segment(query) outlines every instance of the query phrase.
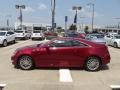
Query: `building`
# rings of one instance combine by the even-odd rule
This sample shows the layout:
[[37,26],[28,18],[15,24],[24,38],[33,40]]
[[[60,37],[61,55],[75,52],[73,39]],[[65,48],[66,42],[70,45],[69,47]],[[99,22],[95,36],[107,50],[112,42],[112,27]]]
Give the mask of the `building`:
[[[50,24],[36,23],[32,23],[24,22],[22,23],[22,27],[24,30],[33,31],[34,29],[39,30],[43,29],[48,30],[52,27],[51,26]],[[20,27],[20,23],[16,22],[15,25],[15,29],[21,28]]]

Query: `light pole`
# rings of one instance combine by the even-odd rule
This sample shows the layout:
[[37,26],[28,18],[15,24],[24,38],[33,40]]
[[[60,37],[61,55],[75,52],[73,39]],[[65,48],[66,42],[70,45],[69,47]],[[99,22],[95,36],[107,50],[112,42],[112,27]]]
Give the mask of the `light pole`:
[[92,7],[92,23],[91,24],[92,30],[93,32],[94,26],[94,4],[93,3],[89,3],[86,5],[91,5]]
[[5,16],[7,17],[6,26],[7,24],[7,29],[11,28],[9,27],[10,25],[9,18],[12,16],[10,15]]
[[55,24],[55,10],[56,4],[56,0],[51,0],[51,6],[52,18],[52,29],[54,32]]
[[78,10],[81,10],[83,8],[80,6],[73,6],[72,9],[76,11],[76,12],[75,16],[76,14],[75,18],[76,20],[74,20],[74,22],[77,28],[77,19]]
[[20,10],[20,15],[18,19],[20,20],[20,26],[22,30],[22,28],[23,17],[22,14],[22,9],[25,9],[25,5],[15,5],[15,8]]
[[76,11],[75,16],[76,14],[75,18],[76,20],[74,20],[74,22],[76,25],[77,28],[77,19],[78,10],[81,10],[83,8],[80,6],[73,6],[72,9]]

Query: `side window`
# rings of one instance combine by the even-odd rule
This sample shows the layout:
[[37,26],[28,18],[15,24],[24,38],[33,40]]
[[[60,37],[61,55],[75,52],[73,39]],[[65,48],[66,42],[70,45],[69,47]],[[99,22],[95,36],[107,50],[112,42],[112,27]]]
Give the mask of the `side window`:
[[72,45],[71,41],[69,40],[54,40],[52,44],[48,45],[51,47],[71,47]]
[[9,35],[11,35],[11,33],[9,32],[6,33]]
[[72,42],[72,46],[87,46],[87,45],[80,42],[80,41],[75,40],[73,41]]

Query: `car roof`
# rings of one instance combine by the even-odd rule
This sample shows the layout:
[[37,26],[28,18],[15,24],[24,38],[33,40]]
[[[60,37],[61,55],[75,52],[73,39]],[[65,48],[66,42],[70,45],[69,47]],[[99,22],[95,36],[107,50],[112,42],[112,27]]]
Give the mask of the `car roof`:
[[51,40],[77,40],[91,46],[95,46],[99,44],[97,43],[95,43],[91,41],[85,39],[79,38],[67,37],[59,37]]

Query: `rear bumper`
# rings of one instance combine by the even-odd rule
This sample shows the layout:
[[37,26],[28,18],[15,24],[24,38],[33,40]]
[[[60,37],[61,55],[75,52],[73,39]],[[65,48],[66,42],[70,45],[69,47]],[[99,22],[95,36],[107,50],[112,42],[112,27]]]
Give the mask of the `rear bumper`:
[[103,59],[102,57],[102,64],[105,65],[109,63],[110,63],[110,59],[111,59],[110,55],[106,55]]

